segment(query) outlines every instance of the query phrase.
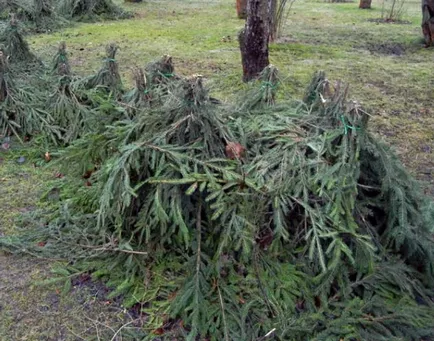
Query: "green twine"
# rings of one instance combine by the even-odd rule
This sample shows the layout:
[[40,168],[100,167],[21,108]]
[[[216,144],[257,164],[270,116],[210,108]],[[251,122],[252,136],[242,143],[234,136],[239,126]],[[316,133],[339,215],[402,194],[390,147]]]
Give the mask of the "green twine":
[[116,62],[116,59],[110,58],[106,58],[105,61],[112,62]]
[[344,126],[344,134],[347,135],[348,133],[349,128],[351,130],[360,130],[360,128],[358,127],[352,126],[346,123],[345,116],[343,115],[341,115],[341,120]]
[[146,94],[150,93],[148,92],[150,91],[145,89],[143,93]]
[[276,84],[270,83],[272,82],[263,81],[261,87],[261,89],[265,90],[266,88],[270,88],[274,90],[274,88],[275,90],[278,86],[277,82]]
[[166,78],[170,78],[174,76],[174,74],[172,73],[161,73],[162,76]]

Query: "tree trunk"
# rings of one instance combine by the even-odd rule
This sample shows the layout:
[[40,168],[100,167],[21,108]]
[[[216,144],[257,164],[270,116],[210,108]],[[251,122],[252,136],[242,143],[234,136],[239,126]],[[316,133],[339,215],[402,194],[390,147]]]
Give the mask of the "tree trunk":
[[372,0],[360,0],[359,7],[359,8],[364,9],[370,9],[371,7]]
[[248,0],[247,11],[248,16],[246,22],[245,28],[239,33],[239,39],[243,69],[243,81],[246,82],[256,78],[265,67],[269,65],[268,53],[269,31],[269,21],[268,0]]
[[236,0],[237,15],[239,19],[246,19],[247,17],[247,0]]
[[434,43],[434,0],[422,0],[422,29],[425,40],[426,47],[431,47]]
[[277,24],[278,26],[277,19],[277,0],[268,0],[268,6],[269,26],[269,42],[274,42],[276,38],[277,32]]

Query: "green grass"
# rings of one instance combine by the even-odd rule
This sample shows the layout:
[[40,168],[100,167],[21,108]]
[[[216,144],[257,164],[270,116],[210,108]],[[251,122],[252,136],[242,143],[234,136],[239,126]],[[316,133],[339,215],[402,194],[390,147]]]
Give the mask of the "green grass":
[[[330,80],[341,80],[350,84],[351,98],[360,101],[372,116],[371,129],[380,135],[397,150],[401,158],[419,179],[434,183],[432,179],[434,140],[432,61],[434,50],[422,48],[420,2],[408,2],[405,18],[410,24],[378,24],[369,20],[381,17],[381,2],[374,0],[372,10],[358,10],[358,3],[331,3],[296,0],[287,21],[282,37],[270,46],[270,61],[280,68],[282,76],[281,97],[300,98],[313,72],[319,69],[325,70]],[[177,73],[184,75],[201,74],[206,77],[214,96],[229,101],[234,99],[238,90],[242,89],[240,54],[236,35],[245,23],[236,18],[235,1],[223,0],[205,1],[175,0],[162,0],[124,6],[136,13],[135,19],[77,25],[53,34],[27,37],[31,46],[48,64],[54,54],[60,41],[66,40],[73,69],[77,74],[87,75],[97,71],[104,56],[105,45],[113,40],[121,46],[117,58],[126,88],[131,86],[131,67],[142,66],[164,54],[173,55]],[[89,335],[96,335],[95,322],[82,318],[83,312],[74,297],[66,299],[58,310],[45,315],[35,308],[50,302],[54,287],[43,289],[31,287],[32,280],[48,277],[47,263],[38,263],[18,281],[15,296],[6,301],[0,313],[0,340],[36,340],[60,337],[55,333],[64,333],[68,340],[89,328]],[[41,194],[50,189],[54,171],[39,167],[34,168],[31,161],[21,165],[16,162],[17,157],[28,151],[14,147],[12,151],[0,153],[0,234],[13,234],[16,230],[15,218],[22,212],[43,205],[37,201]],[[5,288],[14,287],[13,276],[22,268],[31,268],[32,261],[2,255],[0,263],[11,263],[0,270],[0,298],[11,297]],[[101,304],[97,310],[88,313],[103,321],[111,312]],[[17,318],[21,311],[34,319]],[[110,330],[97,323],[99,327],[113,334]]]

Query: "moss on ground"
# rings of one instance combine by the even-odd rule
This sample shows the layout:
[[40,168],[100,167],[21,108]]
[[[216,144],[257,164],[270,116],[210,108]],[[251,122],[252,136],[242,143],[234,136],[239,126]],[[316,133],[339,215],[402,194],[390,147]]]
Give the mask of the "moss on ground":
[[[434,50],[422,48],[420,21],[420,1],[407,2],[406,24],[383,24],[369,21],[381,17],[380,0],[373,0],[373,10],[358,10],[358,3],[329,3],[297,0],[290,13],[282,37],[270,46],[270,61],[281,69],[283,82],[280,96],[300,98],[313,71],[323,68],[331,80],[340,79],[350,84],[351,97],[360,101],[372,116],[372,128],[397,150],[401,158],[418,178],[431,184],[426,191],[432,191],[433,185],[434,116],[431,104],[433,100],[432,59]],[[138,14],[130,20],[77,25],[53,34],[28,37],[32,47],[48,63],[62,40],[67,41],[72,66],[77,73],[85,75],[97,70],[104,56],[104,47],[110,41],[115,41],[121,46],[117,59],[126,84],[130,86],[130,70],[134,65],[142,66],[163,54],[173,55],[177,72],[186,75],[198,72],[206,77],[215,97],[231,100],[238,89],[243,89],[237,35],[244,22],[236,18],[235,3],[231,0],[206,1],[178,0],[163,0],[124,5]],[[110,340],[120,324],[130,319],[122,309],[95,298],[95,286],[73,289],[73,295],[61,298],[55,285],[45,287],[33,286],[34,282],[49,277],[50,263],[12,256],[0,255],[0,340],[98,340]],[[0,234],[14,234],[18,228],[14,222],[18,214],[42,205],[38,200],[41,194],[50,189],[50,182],[54,179],[53,170],[33,166],[32,162],[17,163],[17,159],[24,154],[29,158],[36,156],[27,150],[15,148],[0,153]]]

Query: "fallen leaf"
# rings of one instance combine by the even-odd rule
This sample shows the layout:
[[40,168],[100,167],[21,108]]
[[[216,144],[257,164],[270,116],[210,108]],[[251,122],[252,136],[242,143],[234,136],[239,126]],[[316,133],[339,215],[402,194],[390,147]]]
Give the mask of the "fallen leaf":
[[159,328],[153,331],[154,336],[155,335],[163,335],[164,333],[164,332],[163,328]]
[[239,159],[243,157],[245,153],[246,149],[240,144],[235,142],[228,142],[225,149],[227,157],[232,160],[237,159]]

